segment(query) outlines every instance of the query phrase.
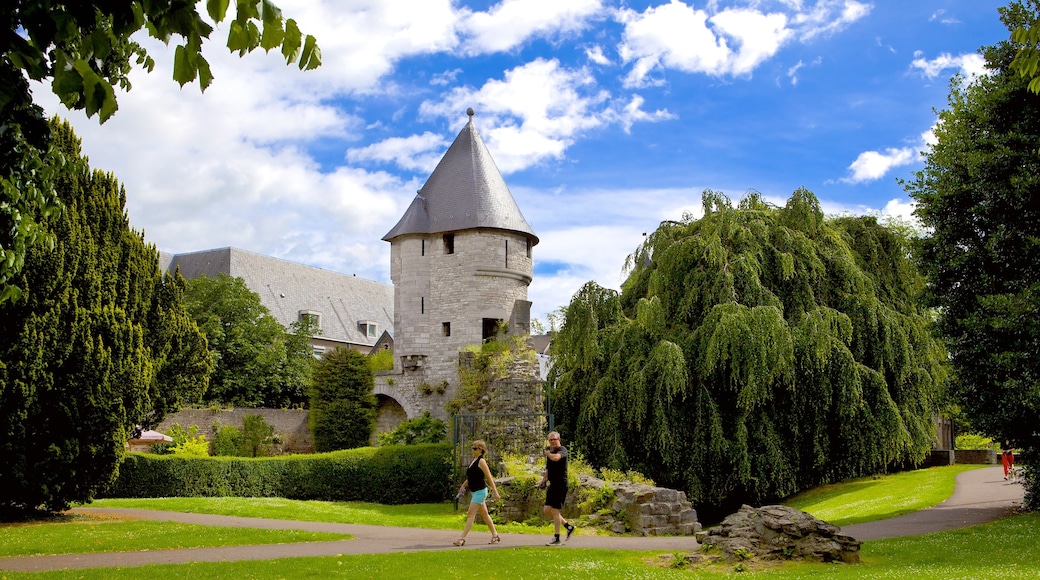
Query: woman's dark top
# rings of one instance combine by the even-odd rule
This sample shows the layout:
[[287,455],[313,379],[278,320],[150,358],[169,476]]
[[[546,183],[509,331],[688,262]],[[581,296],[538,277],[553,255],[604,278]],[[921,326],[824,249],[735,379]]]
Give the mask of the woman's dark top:
[[479,465],[480,458],[476,458],[467,469],[466,473],[469,491],[474,492],[481,490],[487,487],[485,480],[484,474]]

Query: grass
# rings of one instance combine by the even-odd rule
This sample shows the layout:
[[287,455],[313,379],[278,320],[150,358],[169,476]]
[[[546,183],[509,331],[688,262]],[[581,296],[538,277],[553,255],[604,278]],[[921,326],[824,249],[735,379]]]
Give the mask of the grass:
[[[55,571],[28,574],[0,572],[0,580],[68,578],[86,579],[277,578],[385,578],[389,579],[438,577],[539,578],[729,578],[741,570],[741,577],[826,578],[845,579],[874,578],[1040,578],[1040,514],[1029,513],[970,528],[920,536],[863,542],[860,565],[793,563],[778,565],[702,564],[673,569],[660,552],[598,550],[576,548],[509,548],[492,550],[460,549],[386,554],[287,559]],[[449,504],[396,506],[356,503],[316,502],[238,498],[173,498],[156,500],[103,500],[94,504],[103,507],[132,507],[275,518],[392,525],[442,529],[459,527],[464,516]],[[956,474],[976,466],[953,466],[858,480],[825,487],[792,498],[787,504],[844,525],[889,517],[937,504],[951,495]],[[62,545],[83,532],[51,523],[38,525],[58,528],[50,537],[34,531],[37,544]],[[163,536],[193,536],[197,527],[178,528],[181,524],[151,522]],[[137,537],[144,532],[126,527],[122,539]],[[19,534],[16,530],[9,536],[0,535],[0,546]],[[289,532],[275,531],[281,542]],[[120,522],[115,528],[144,522]],[[536,527],[520,526],[523,531],[536,531]]]
[[842,526],[890,518],[932,507],[948,499],[953,493],[956,475],[965,471],[987,466],[958,464],[879,476],[867,477],[819,487],[788,498],[783,504],[798,509],[835,525]]
[[76,515],[63,517],[58,521],[35,523],[0,525],[0,557],[168,549],[325,541],[352,539],[350,535],[333,533],[208,526],[132,519],[107,516],[87,516]]
[[[12,580],[31,579],[90,579],[137,580],[244,578],[371,578],[375,579],[484,577],[494,579],[568,578],[573,579],[670,579],[733,578],[737,565],[688,566],[681,570],[668,568],[660,553],[568,548],[520,548],[488,550],[469,549],[261,561],[206,563],[58,571],[28,574],[0,572],[0,578]],[[1025,514],[970,528],[914,537],[864,542],[862,553],[863,563],[856,565],[799,563],[750,569],[739,577],[800,579],[804,578],[853,579],[954,578],[991,579],[1036,578],[1040,573],[1040,514]]]
[[[160,510],[191,513],[198,513],[305,521],[394,526],[430,529],[461,529],[465,522],[466,514],[464,503],[456,512],[452,503],[389,505],[359,502],[337,502],[292,500],[273,498],[251,498],[221,497],[213,498],[106,499],[93,502],[89,507],[112,507]],[[537,525],[529,525],[521,523],[496,524],[496,528],[503,533],[548,534],[551,527],[547,519]],[[475,525],[483,525],[478,515]]]

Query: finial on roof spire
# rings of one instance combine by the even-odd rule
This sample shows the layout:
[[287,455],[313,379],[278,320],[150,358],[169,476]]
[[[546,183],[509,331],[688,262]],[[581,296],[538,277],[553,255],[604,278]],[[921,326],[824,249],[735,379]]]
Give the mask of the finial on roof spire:
[[466,112],[468,116],[469,116],[471,120],[475,113],[473,108],[471,106],[469,109],[468,107]]

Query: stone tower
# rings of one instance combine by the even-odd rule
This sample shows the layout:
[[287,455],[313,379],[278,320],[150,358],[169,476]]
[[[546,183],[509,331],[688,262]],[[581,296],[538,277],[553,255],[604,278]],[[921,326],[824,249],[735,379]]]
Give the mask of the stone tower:
[[[469,119],[397,224],[382,239],[391,243],[391,279],[394,285],[394,384],[400,387],[383,391],[414,411],[420,406],[437,416],[445,416],[443,404],[454,397],[458,387],[459,352],[469,345],[477,345],[498,333],[529,334],[531,304],[526,297],[532,278],[532,248],[539,240],[521,212],[474,125],[472,109],[467,110]],[[414,401],[411,406],[399,398],[413,398],[406,390],[432,387],[445,390]]]

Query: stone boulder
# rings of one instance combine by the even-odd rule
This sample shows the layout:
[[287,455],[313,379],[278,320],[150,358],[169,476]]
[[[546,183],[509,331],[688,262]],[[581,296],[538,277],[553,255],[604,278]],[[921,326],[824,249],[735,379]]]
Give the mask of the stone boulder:
[[840,532],[840,528],[791,507],[773,505],[756,508],[744,505],[739,511],[726,517],[720,525],[711,529],[698,538],[707,551],[717,547],[729,562],[753,558],[765,560],[788,559],[806,559],[824,562],[858,563],[860,559],[859,551],[861,543],[853,538]]
[[683,491],[632,482],[608,482],[582,473],[579,477],[580,486],[596,490],[609,485],[614,493],[614,500],[605,513],[589,514],[589,522],[617,533],[632,533],[644,536],[675,535],[692,535],[702,530],[695,510]]

